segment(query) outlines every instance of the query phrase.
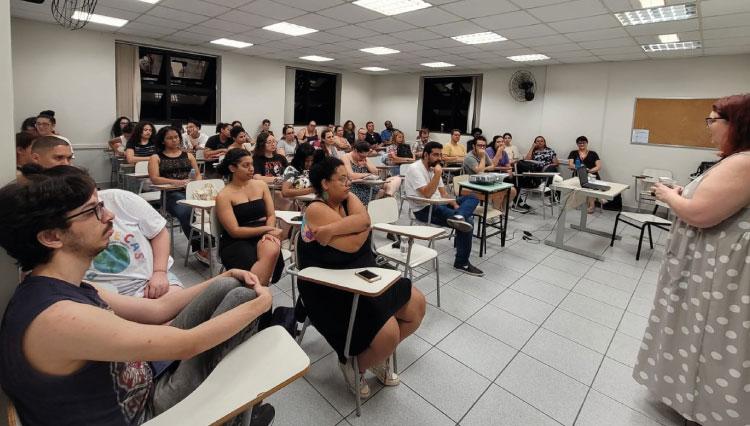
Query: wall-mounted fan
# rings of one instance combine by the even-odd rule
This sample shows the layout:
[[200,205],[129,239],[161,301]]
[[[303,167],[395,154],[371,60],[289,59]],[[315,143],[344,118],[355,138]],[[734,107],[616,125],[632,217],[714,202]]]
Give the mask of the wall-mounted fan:
[[532,72],[525,70],[519,70],[512,75],[509,82],[509,90],[510,94],[516,101],[523,102],[534,100],[536,87],[536,82]]
[[52,0],[50,4],[51,11],[54,18],[60,25],[68,29],[73,30],[81,29],[87,24],[97,5],[97,0]]

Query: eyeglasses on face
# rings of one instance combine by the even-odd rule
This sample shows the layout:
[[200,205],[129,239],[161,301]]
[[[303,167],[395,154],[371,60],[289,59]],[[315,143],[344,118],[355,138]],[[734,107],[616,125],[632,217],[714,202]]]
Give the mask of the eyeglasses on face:
[[487,145],[485,144],[476,144],[476,147],[479,148],[486,148]]
[[705,117],[706,126],[709,127],[718,120],[726,120],[725,118],[721,117],[707,117],[706,119]]
[[104,201],[99,201],[95,206],[88,209],[86,209],[75,214],[67,217],[66,220],[71,220],[77,217],[93,212],[97,220],[102,221],[102,215],[104,208]]
[[346,185],[351,184],[352,180],[349,176],[339,176],[337,179],[341,184]]

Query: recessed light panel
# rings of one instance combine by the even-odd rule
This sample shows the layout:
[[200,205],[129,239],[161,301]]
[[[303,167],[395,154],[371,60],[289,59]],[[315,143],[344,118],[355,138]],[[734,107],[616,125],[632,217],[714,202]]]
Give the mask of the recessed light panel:
[[531,54],[527,55],[519,55],[507,57],[507,59],[518,62],[522,62],[537,61],[551,59],[547,56],[542,54]]
[[220,38],[212,41],[209,43],[215,44],[238,48],[243,48],[248,47],[253,45],[254,44],[250,43],[234,40],[224,38]]
[[437,68],[452,67],[456,65],[454,64],[444,62],[432,62],[428,63],[423,63],[420,65],[432,68]]
[[623,26],[627,26],[663,22],[683,20],[696,17],[697,11],[695,4],[682,4],[669,6],[616,13],[615,16]]
[[680,42],[679,38],[677,34],[664,34],[658,36],[661,43],[671,43]]
[[422,0],[358,0],[353,2],[353,4],[372,10],[385,15],[396,15],[404,13],[429,7],[432,5]]
[[649,53],[654,52],[666,51],[685,50],[690,50],[697,49],[702,47],[701,41],[684,41],[686,42],[666,43],[661,43],[642,45],[641,46],[644,51]]
[[373,47],[369,48],[366,48],[360,49],[360,51],[377,55],[383,55],[399,53],[401,52],[398,50],[388,48],[384,47]]
[[323,62],[332,61],[333,59],[334,58],[330,58],[316,55],[308,55],[310,56],[305,56],[298,58],[301,59],[316,62]]
[[281,22],[279,23],[270,25],[263,27],[263,29],[280,33],[292,36],[299,36],[317,32],[318,30],[285,22]]
[[139,0],[142,2],[153,4],[155,4],[159,2],[161,0]]
[[80,11],[76,11],[72,14],[71,18],[75,20],[86,20],[90,22],[117,27],[121,27],[128,23],[128,20],[101,15],[93,14],[88,14],[84,12]]
[[388,71],[390,69],[379,67],[362,67],[361,70],[376,72]]
[[456,36],[450,38],[463,43],[471,45],[489,43],[508,40],[506,38],[500,35],[493,32],[484,32],[478,33]]

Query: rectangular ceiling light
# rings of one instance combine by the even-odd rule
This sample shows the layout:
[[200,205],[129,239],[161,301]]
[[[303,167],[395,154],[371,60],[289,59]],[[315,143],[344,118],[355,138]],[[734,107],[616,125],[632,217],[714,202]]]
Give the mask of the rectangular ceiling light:
[[681,4],[676,5],[631,11],[615,13],[615,16],[623,26],[646,24],[683,20],[693,18],[697,16],[696,4]]
[[506,38],[500,35],[493,32],[481,32],[483,33],[478,33],[455,36],[451,37],[453,39],[462,43],[471,45],[489,43],[503,41],[507,40]]
[[684,41],[686,42],[666,43],[661,43],[641,45],[642,49],[646,52],[675,51],[673,50],[689,50],[698,49],[702,47],[702,43],[699,41]]
[[121,27],[128,23],[128,20],[101,15],[93,14],[88,14],[81,11],[76,11],[72,14],[71,18],[75,20],[86,20],[94,23],[118,27]]
[[665,5],[665,4],[664,0],[640,0],[641,7],[645,9],[648,8],[660,7]]
[[454,64],[443,62],[431,62],[429,63],[422,63],[421,65],[426,67],[435,68],[436,68],[452,67],[456,65]]
[[298,58],[300,59],[317,62],[321,62],[332,61],[333,59],[334,58],[330,58],[316,55],[308,55],[310,56],[305,56]]
[[161,0],[141,0],[139,1],[148,3],[152,4],[155,4],[159,2]]
[[317,32],[318,30],[285,22],[281,22],[279,23],[270,25],[263,27],[263,29],[293,36],[299,36]]
[[366,48],[360,49],[360,51],[377,55],[383,55],[399,53],[401,52],[398,50],[393,49],[384,47],[373,47],[369,48]]
[[388,71],[390,69],[386,68],[385,68],[373,66],[374,67],[362,67],[361,70],[376,72]]
[[422,0],[358,0],[353,2],[353,4],[372,10],[385,15],[396,15],[404,13],[429,7],[433,5]]
[[507,57],[507,59],[518,62],[522,62],[537,61],[551,59],[547,56],[542,54],[531,54],[527,55],[519,55]]
[[679,38],[677,34],[664,34],[658,36],[661,43],[671,43],[680,42]]
[[212,41],[209,43],[215,44],[232,47],[239,48],[243,48],[248,47],[253,45],[254,44],[250,43],[234,40],[224,38],[220,38]]

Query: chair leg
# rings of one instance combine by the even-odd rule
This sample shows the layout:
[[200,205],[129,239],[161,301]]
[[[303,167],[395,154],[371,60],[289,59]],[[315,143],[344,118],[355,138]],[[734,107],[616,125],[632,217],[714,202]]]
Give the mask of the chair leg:
[[651,225],[652,224],[648,223],[646,225],[648,229],[648,233],[649,239],[650,249],[654,250],[653,249],[654,247],[653,244],[653,239],[652,234]]
[[392,353],[392,357],[393,363],[392,362],[393,367],[393,370],[395,374],[398,374],[397,362],[397,358],[396,349],[394,349],[394,352]]
[[640,255],[641,250],[644,234],[644,232],[646,227],[645,225],[640,228],[640,230],[639,241],[636,255],[636,259],[638,262]]
[[617,228],[620,218],[620,213],[618,213],[616,217],[616,220],[613,229],[611,238],[610,247],[613,247],[616,237]]
[[435,257],[434,262],[435,262],[436,280],[436,289],[437,303],[437,307],[441,307],[440,296],[440,283],[439,266],[439,262],[438,257]]
[[350,359],[353,365],[355,374],[355,392],[356,414],[358,417],[361,416],[361,409],[360,386],[360,374],[358,364],[357,356],[352,356]]
[[296,340],[298,345],[301,345],[303,338],[307,328],[308,328],[310,324],[310,320],[309,317],[306,317],[298,336],[297,336]]
[[193,236],[194,230],[191,228],[187,244],[185,256],[184,261],[184,266],[188,266],[188,260],[190,252],[191,247],[190,240],[191,242]]

